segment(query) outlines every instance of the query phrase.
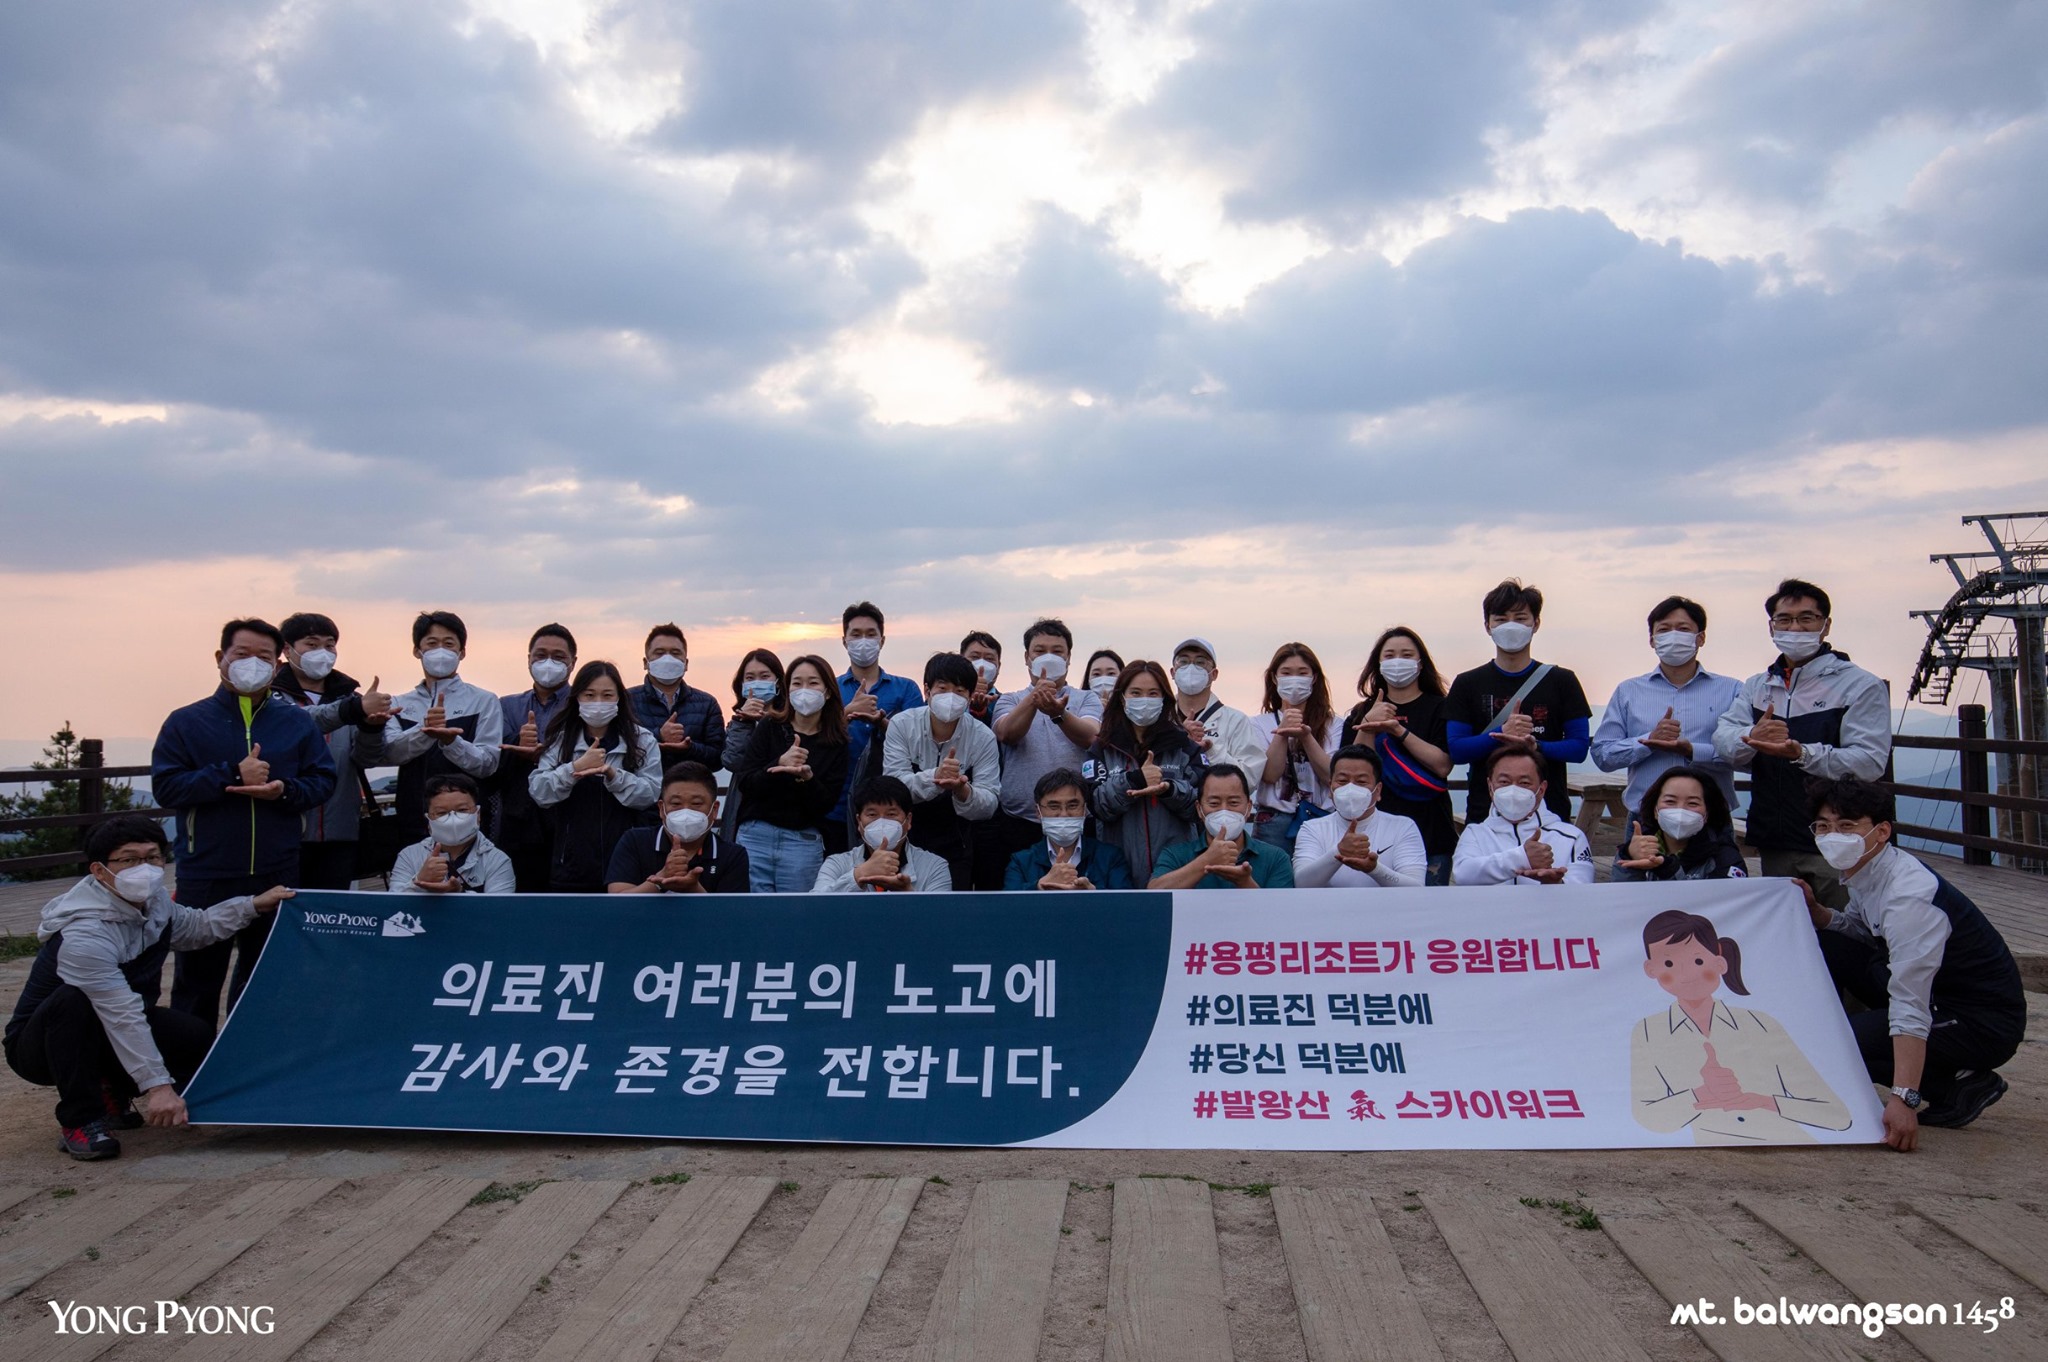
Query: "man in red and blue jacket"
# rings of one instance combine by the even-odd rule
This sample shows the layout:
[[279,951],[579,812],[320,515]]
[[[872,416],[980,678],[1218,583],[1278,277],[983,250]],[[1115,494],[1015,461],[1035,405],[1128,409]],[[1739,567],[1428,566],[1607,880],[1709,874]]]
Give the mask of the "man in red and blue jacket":
[[[176,902],[201,910],[230,897],[258,895],[276,886],[296,885],[303,813],[321,807],[334,793],[337,773],[326,742],[305,710],[272,695],[273,680],[284,645],[279,629],[261,620],[240,619],[224,625],[216,660],[223,682],[212,696],[174,711],[161,727],[152,755],[152,794],[160,806],[175,810]],[[218,1020],[221,986],[237,951],[227,999],[230,1010],[245,986],[268,933],[270,918],[264,915],[230,939],[176,955],[171,1007],[214,1024]]]

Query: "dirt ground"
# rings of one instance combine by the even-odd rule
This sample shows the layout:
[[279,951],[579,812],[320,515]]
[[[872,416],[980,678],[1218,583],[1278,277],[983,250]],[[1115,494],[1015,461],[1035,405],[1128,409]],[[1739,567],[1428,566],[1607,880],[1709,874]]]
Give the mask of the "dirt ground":
[[[571,1304],[657,1214],[669,1189],[646,1181],[666,1172],[769,1176],[782,1185],[659,1355],[669,1361],[716,1358],[746,1315],[757,1290],[836,1180],[880,1176],[929,1178],[854,1340],[850,1358],[901,1357],[916,1337],[976,1182],[997,1178],[1063,1178],[1071,1187],[1040,1359],[1101,1357],[1113,1181],[1142,1174],[1185,1175],[1211,1183],[1236,1355],[1244,1359],[1305,1359],[1305,1345],[1266,1185],[1359,1186],[1374,1194],[1402,1263],[1449,1358],[1506,1359],[1512,1356],[1419,1200],[1429,1194],[1572,1200],[1591,1207],[1639,1195],[1686,1203],[1746,1242],[1770,1243],[1774,1233],[1734,1204],[1736,1194],[1803,1200],[1842,1198],[1889,1218],[1925,1252],[1965,1268],[1987,1298],[2010,1295],[2048,1324],[2048,1298],[1904,1211],[1909,1196],[1992,1197],[2048,1210],[2048,1029],[2048,995],[2029,994],[2034,1034],[2006,1070],[2013,1091],[1970,1130],[1926,1130],[1921,1151],[1905,1156],[1878,1147],[1760,1150],[1403,1153],[1169,1152],[986,1150],[253,1129],[122,1132],[122,1159],[79,1165],[54,1152],[53,1095],[0,1070],[0,1183],[83,1190],[140,1180],[189,1184],[185,1190],[106,1249],[110,1261],[130,1261],[249,1179],[339,1177],[344,1185],[259,1243],[194,1293],[193,1300],[260,1302],[267,1276],[403,1175],[436,1172],[510,1182],[621,1178],[634,1183],[478,1356],[503,1362],[531,1355]],[[467,1207],[317,1336],[300,1356],[341,1360],[509,1209],[502,1203]],[[1656,1359],[1711,1357],[1694,1333],[1666,1326],[1669,1307],[1602,1234],[1563,1234],[1564,1251]],[[69,1263],[0,1309],[0,1348],[49,1331],[45,1299],[89,1292],[91,1264]],[[1916,1355],[1896,1334],[1856,1346],[1871,1359]],[[11,1002],[27,973],[27,961],[0,966],[0,996]],[[138,1358],[162,1345],[136,1339],[109,1355]]]

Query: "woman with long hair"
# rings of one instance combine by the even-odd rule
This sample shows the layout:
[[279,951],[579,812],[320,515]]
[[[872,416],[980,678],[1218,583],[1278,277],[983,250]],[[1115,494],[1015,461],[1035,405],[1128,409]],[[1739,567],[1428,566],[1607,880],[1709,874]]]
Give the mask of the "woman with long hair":
[[[755,648],[742,657],[732,680],[734,705],[727,723],[723,762],[727,770],[736,772],[758,722],[781,697],[786,678],[786,670],[776,653],[766,648]],[[725,793],[719,823],[720,834],[729,840],[736,840],[741,799],[738,783],[734,777]]]
[[845,785],[848,756],[848,727],[838,682],[830,666],[819,656],[803,655],[789,663],[780,702],[764,707],[733,776],[742,801],[736,840],[748,851],[752,892],[811,892],[826,852],[825,829]]
[[661,771],[660,750],[653,735],[639,726],[626,702],[628,691],[618,668],[609,661],[585,662],[571,680],[569,702],[550,724],[542,753],[527,782],[530,795],[551,823],[553,851],[550,874],[551,892],[604,893],[606,873],[615,845],[628,829],[649,823],[660,792]]
[[1447,784],[1452,765],[1448,750],[1443,704],[1447,688],[1418,632],[1400,624],[1385,630],[1374,642],[1356,685],[1361,700],[1343,720],[1340,743],[1372,745],[1381,761],[1382,785],[1378,807],[1413,820],[1421,833],[1428,858],[1428,885],[1448,885],[1457,836]]
[[1158,856],[1165,848],[1192,835],[1202,762],[1184,728],[1167,714],[1173,692],[1165,667],[1156,661],[1136,660],[1124,667],[1106,705],[1103,725],[1084,765],[1090,807],[1097,821],[1098,838],[1122,851],[1136,883],[1148,881]]
[[1301,824],[1328,813],[1332,754],[1340,747],[1341,720],[1334,712],[1323,665],[1306,643],[1288,641],[1276,649],[1265,671],[1262,709],[1251,718],[1267,745],[1262,771],[1251,773],[1258,780],[1252,834],[1292,855]]
[[1681,764],[1662,772],[1646,791],[1641,806],[1632,817],[1627,836],[1617,853],[1612,879],[1616,881],[1746,878],[1747,867],[1736,841],[1728,802],[1712,772]]
[[1110,648],[1096,649],[1090,656],[1082,672],[1083,684],[1097,695],[1106,705],[1125,666],[1122,656]]

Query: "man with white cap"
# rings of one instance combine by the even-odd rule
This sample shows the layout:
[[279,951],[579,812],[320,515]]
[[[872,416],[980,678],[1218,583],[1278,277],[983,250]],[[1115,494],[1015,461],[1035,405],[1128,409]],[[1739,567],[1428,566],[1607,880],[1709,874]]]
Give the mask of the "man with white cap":
[[1173,651],[1172,677],[1176,692],[1177,717],[1208,765],[1232,765],[1246,771],[1263,771],[1267,744],[1247,714],[1227,705],[1213,695],[1213,686],[1220,673],[1213,644],[1205,637],[1195,636],[1183,640]]

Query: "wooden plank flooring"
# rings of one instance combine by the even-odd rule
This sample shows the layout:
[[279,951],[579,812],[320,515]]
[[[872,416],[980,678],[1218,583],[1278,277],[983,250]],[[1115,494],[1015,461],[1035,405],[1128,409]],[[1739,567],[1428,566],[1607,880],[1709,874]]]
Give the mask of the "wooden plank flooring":
[[277,1306],[274,1333],[196,1338],[178,1353],[173,1362],[281,1362],[309,1341],[342,1310],[383,1277],[490,1184],[485,1180],[433,1176],[409,1178],[323,1237],[321,1243],[264,1285],[264,1302]]
[[[553,1362],[650,1362],[683,1352],[735,1362],[843,1362],[850,1352],[931,1362],[1034,1362],[1040,1355],[1099,1356],[1105,1362],[1231,1362],[1234,1324],[1246,1356],[1324,1362],[1442,1362],[1479,1352],[1530,1362],[1640,1362],[1714,1354],[1728,1362],[1839,1362],[1917,1352],[1933,1362],[2048,1356],[2048,1216],[2010,1199],[1932,1195],[1860,1205],[1806,1194],[1588,1196],[1602,1219],[1597,1230],[1568,1229],[1497,1190],[1425,1193],[1388,1220],[1363,1186],[1284,1186],[1272,1190],[1270,1219],[1233,1198],[1222,1236],[1209,1183],[1182,1177],[1127,1178],[1078,1199],[1061,1180],[983,1181],[925,1199],[925,1177],[847,1178],[797,1218],[768,1178],[703,1176],[676,1188],[645,1188],[623,1203],[624,1181],[546,1182],[513,1206],[470,1206],[483,1180],[422,1176],[383,1180],[381,1194],[334,1179],[258,1179],[196,1197],[186,1187],[116,1179],[61,1200],[35,1188],[0,1232],[0,1268],[62,1302],[272,1306],[276,1332],[171,1338],[112,1351],[121,1334],[57,1335],[39,1297],[9,1307],[0,1323],[0,1356],[25,1362],[78,1362],[171,1352],[177,1362],[280,1362],[310,1344],[334,1354],[332,1328],[351,1330],[350,1361],[463,1362],[484,1353]],[[1735,1323],[1733,1305],[1989,1304],[2010,1292],[2019,1308],[1993,1335],[1972,1324],[1886,1325],[1892,1341],[1871,1346],[1855,1323]],[[540,1282],[609,1218],[609,1265],[543,1293]],[[1269,1270],[1283,1262],[1300,1331],[1297,1343]],[[885,1332],[863,1332],[878,1301],[887,1301]],[[124,1253],[120,1236],[135,1227],[149,1247]],[[1715,1319],[1676,1313],[1703,1305]]]
[[72,1203],[58,1202],[43,1214],[0,1230],[0,1300],[12,1298],[56,1268],[90,1248],[112,1243],[113,1237],[186,1189],[181,1183],[101,1188],[78,1195]]
[[1233,1355],[1210,1192],[1205,1182],[1177,1178],[1122,1179],[1115,1183],[1105,1362],[1230,1362]]
[[1063,1181],[993,1181],[978,1185],[912,1358],[913,1362],[1031,1362],[1036,1357],[1050,1292],[1068,1189]]
[[725,1351],[724,1362],[838,1362],[843,1357],[904,1226],[924,1187],[923,1178],[842,1180],[833,1187],[796,1242],[755,1309]]
[[640,1362],[655,1356],[701,1290],[755,1218],[775,1186],[768,1178],[697,1178],[680,1189],[646,1231],[573,1308],[538,1354],[535,1362]]
[[1979,1199],[1964,1201],[1924,1198],[1913,1203],[1917,1212],[2042,1291],[2048,1293],[2048,1218],[2006,1202],[1989,1202]]
[[1649,1362],[1648,1354],[1616,1319],[1564,1254],[1546,1226],[1519,1206],[1431,1194],[1422,1198],[1462,1269],[1518,1362]]
[[[1774,1301],[1790,1289],[1786,1280],[1773,1281],[1745,1248],[1709,1227],[1700,1216],[1685,1208],[1646,1199],[1601,1203],[1602,1226],[1621,1251],[1672,1306],[1711,1301],[1725,1320],[1738,1298],[1749,1302]],[[1715,1326],[1693,1326],[1697,1335],[1725,1362],[1802,1362],[1821,1358],[1829,1362],[1858,1362],[1859,1356],[1840,1329],[1738,1326],[1730,1322]]]
[[[1839,1203],[1819,1205],[1788,1199],[1745,1195],[1737,1199],[1744,1208],[1777,1231],[1848,1289],[1856,1300],[1882,1303],[1967,1304],[1984,1298],[1983,1285],[1964,1280],[1945,1264],[1914,1249],[1898,1232],[1869,1212]],[[1932,1362],[1980,1362],[2048,1354],[2038,1321],[2021,1318],[2003,1323],[1994,1335],[1967,1326],[1899,1323],[1897,1330]]]
[[1441,1362],[1442,1352],[1417,1302],[1370,1195],[1357,1188],[1312,1189],[1284,1187],[1274,1189],[1272,1197],[1310,1362],[1351,1362],[1365,1358],[1405,1359],[1409,1362]]
[[[153,1303],[162,1300],[175,1300],[233,1261],[260,1239],[339,1186],[339,1179],[293,1179],[259,1182],[238,1192],[224,1205],[130,1263],[117,1267],[97,1289],[99,1301],[118,1304]],[[17,1362],[88,1362],[121,1341],[120,1334],[53,1334],[41,1345],[19,1355]]]

